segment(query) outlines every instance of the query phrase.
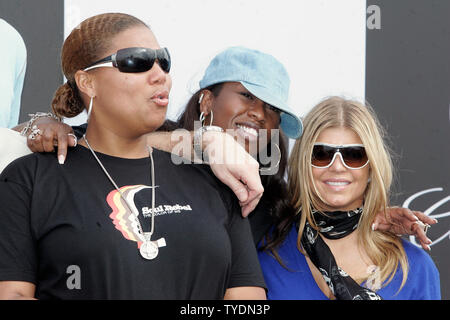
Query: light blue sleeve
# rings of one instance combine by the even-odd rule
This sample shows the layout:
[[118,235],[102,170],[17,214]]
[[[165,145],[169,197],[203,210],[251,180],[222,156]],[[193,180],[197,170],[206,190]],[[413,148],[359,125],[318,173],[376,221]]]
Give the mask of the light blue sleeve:
[[25,59],[20,61],[19,59],[17,62],[20,70],[16,77],[14,85],[13,98],[11,102],[11,110],[9,122],[8,127],[11,128],[17,125],[19,120],[21,101],[22,92],[25,78],[26,68],[26,51],[25,54]]
[[4,45],[7,50],[0,50],[0,79],[0,127],[12,128],[18,124],[21,104],[21,96],[25,78],[27,58],[26,46],[20,34],[10,25],[5,21],[0,18],[0,33],[2,36],[2,46]]

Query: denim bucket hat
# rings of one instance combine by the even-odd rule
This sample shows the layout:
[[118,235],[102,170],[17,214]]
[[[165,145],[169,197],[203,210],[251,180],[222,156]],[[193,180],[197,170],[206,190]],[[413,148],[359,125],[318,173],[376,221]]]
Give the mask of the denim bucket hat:
[[205,88],[211,85],[223,82],[240,82],[248,91],[261,100],[273,106],[281,111],[280,116],[281,120],[280,127],[289,138],[297,139],[301,136],[303,127],[300,119],[288,105],[289,88],[290,82],[289,76],[283,65],[271,55],[263,53],[259,51],[241,47],[231,47],[216,55],[208,66],[202,79],[199,83],[201,89]]

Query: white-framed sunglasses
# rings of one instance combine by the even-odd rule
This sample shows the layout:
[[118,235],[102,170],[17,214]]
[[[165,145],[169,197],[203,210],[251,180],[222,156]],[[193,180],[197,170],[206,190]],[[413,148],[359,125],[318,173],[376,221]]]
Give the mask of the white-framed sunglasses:
[[313,148],[311,160],[311,165],[316,168],[327,168],[333,165],[334,162],[337,155],[339,155],[344,166],[349,169],[354,170],[363,168],[370,162],[365,151],[364,145],[360,144],[355,144],[337,145],[322,143],[315,143]]

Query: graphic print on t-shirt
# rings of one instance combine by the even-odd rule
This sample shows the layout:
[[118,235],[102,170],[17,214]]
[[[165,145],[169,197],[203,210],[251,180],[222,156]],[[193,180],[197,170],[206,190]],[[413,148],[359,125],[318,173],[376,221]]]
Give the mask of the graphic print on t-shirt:
[[125,239],[137,242],[138,248],[139,249],[142,243],[145,242],[145,237],[140,231],[138,218],[141,212],[143,218],[150,219],[153,213],[155,217],[170,214],[179,214],[193,211],[190,204],[162,204],[157,206],[153,209],[147,206],[140,208],[136,205],[136,194],[145,189],[151,189],[152,187],[144,185],[132,185],[119,188],[120,192],[115,189],[108,194],[106,200],[112,211],[109,216],[111,219],[116,229],[120,231]]
[[[134,198],[135,194],[144,189],[151,189],[151,186],[139,185],[133,185],[131,186],[126,186],[119,188],[120,192],[118,190],[114,190],[109,193],[107,197],[107,203],[113,210],[109,217],[112,219],[116,229],[119,230],[126,239],[138,242],[138,249],[145,240],[144,235],[139,232],[139,222],[138,220],[139,212],[135,204]],[[121,196],[120,191],[123,195]]]

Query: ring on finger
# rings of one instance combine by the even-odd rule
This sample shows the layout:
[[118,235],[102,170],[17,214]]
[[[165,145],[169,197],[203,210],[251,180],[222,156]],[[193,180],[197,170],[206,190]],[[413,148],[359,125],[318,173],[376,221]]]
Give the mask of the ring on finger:
[[41,135],[42,131],[35,125],[34,125],[31,130],[31,132],[29,136],[28,135],[28,139],[33,140],[35,140],[38,135]]
[[423,222],[419,221],[415,221],[413,224],[413,225],[416,224],[423,230],[425,234],[426,234],[430,226],[429,224],[424,224]]
[[77,145],[77,138],[74,134],[70,133],[68,133],[68,137],[69,136],[73,137],[75,143],[73,147],[76,147]]

